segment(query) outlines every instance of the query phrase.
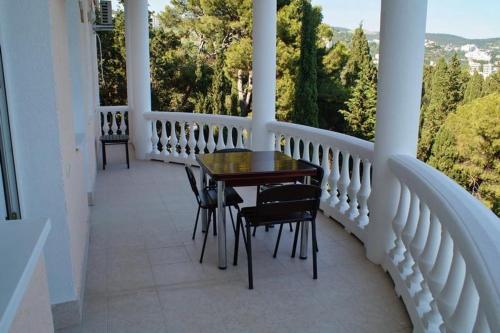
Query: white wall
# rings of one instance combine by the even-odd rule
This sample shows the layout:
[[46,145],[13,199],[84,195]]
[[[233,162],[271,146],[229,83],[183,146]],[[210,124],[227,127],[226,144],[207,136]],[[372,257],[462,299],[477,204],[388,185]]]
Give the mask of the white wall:
[[[80,21],[66,21],[66,0],[25,0],[21,1],[0,1],[0,41],[4,56],[4,63],[9,107],[22,213],[24,218],[50,217],[53,227],[47,243],[45,252],[50,294],[52,305],[77,300],[82,286],[83,265],[88,234],[87,186],[84,175],[83,153],[75,149],[75,108],[91,108],[94,102],[88,101],[90,94],[81,93],[93,87],[72,82],[73,75],[78,76],[77,64],[70,61],[67,28],[68,23],[80,25]],[[83,110],[83,117],[76,119],[83,122],[81,128],[88,129],[88,116],[93,110]],[[95,171],[89,162],[88,174]],[[68,3],[79,5],[76,0]],[[89,28],[85,25],[76,30]]]

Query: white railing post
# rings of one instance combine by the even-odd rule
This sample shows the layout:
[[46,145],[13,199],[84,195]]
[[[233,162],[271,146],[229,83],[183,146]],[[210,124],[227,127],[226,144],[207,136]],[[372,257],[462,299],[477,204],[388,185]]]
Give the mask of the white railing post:
[[276,46],[277,20],[276,16],[277,8],[277,0],[253,0],[253,85],[252,108],[252,146],[253,150],[273,150],[273,134],[266,129],[266,123],[273,121],[275,117],[276,64]]
[[152,151],[152,146],[150,142],[152,127],[145,121],[142,114],[151,112],[150,66],[149,49],[149,35],[148,4],[148,0],[125,0],[126,16],[126,29],[127,81],[127,86],[128,104],[131,108],[129,115],[129,124],[131,137],[135,150],[135,155],[137,159],[146,159],[148,154]]
[[394,242],[394,234],[391,227],[392,222],[396,213],[399,193],[399,185],[397,179],[390,172],[388,166],[388,158],[394,154],[408,154],[415,157],[417,147],[421,94],[421,87],[423,74],[427,0],[382,0],[381,12],[380,53],[380,58],[378,82],[378,91],[377,114],[374,163],[373,168],[373,194],[371,198],[371,222],[368,226],[367,239],[365,244],[368,258],[375,263],[383,264],[389,250]]

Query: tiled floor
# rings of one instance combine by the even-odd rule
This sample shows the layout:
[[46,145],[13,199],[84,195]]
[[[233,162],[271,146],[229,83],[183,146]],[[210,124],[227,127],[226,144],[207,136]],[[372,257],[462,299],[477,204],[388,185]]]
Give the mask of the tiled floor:
[[[320,215],[318,219],[319,265],[319,280],[312,280],[312,259],[304,260],[290,258],[292,233],[284,232],[278,257],[274,260],[271,255],[278,230],[258,230],[253,243],[254,252],[255,290],[248,290],[245,251],[240,247],[240,264],[222,271],[217,268],[216,238],[210,235],[203,265],[198,262],[202,241],[201,232],[193,242],[191,236],[196,210],[195,202],[182,166],[157,162],[132,161],[130,171],[121,164],[109,165],[108,170],[98,173],[94,204],[91,215],[91,236],[88,262],[83,324],[79,327],[65,330],[60,332],[152,332],[403,332],[411,330],[411,324],[401,301],[395,296],[390,279],[379,268],[365,259],[362,245],[334,222]],[[228,258],[232,257],[234,236],[228,223]],[[241,189],[247,204],[252,204],[252,189]]]

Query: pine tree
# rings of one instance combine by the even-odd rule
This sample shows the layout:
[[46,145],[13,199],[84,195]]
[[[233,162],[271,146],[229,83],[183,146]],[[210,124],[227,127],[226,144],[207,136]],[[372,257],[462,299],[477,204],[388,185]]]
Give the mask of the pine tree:
[[463,104],[467,103],[473,100],[482,96],[484,79],[483,78],[477,71],[475,71],[468,82],[465,90]]
[[368,63],[372,64],[372,58],[370,52],[368,41],[364,32],[361,24],[354,32],[351,43],[350,54],[349,59],[346,64],[341,74],[341,79],[343,84],[348,87],[353,87],[361,72],[362,68],[364,64]]
[[227,83],[224,71],[224,57],[221,51],[216,55],[216,64],[214,70],[214,74],[212,78],[212,83],[210,91],[210,95],[211,113],[213,114],[226,115],[227,113],[226,104],[225,106]]
[[500,92],[500,71],[497,71],[489,76],[485,81],[483,87],[483,96],[493,93],[498,92]]
[[295,100],[292,116],[292,121],[295,123],[316,127],[318,126],[317,81],[317,28],[321,20],[320,15],[313,9],[309,0],[300,0],[300,5],[302,17],[301,22],[300,45],[300,54],[298,72],[296,81]]
[[350,134],[357,137],[368,140],[373,140],[375,136],[376,108],[377,93],[376,82],[376,69],[369,64],[366,63],[362,65],[360,75],[356,81],[353,89],[352,90],[351,97],[346,104],[348,110],[340,110],[348,126]]
[[500,154],[500,107],[500,93],[494,93],[487,96],[475,99],[471,102],[460,106],[456,112],[450,114],[437,134],[429,161],[431,165],[442,171],[484,202],[495,214],[500,215],[500,165],[498,161]]
[[430,155],[435,136],[444,122],[448,114],[454,112],[461,101],[463,97],[464,85],[465,81],[463,71],[457,58],[453,57],[449,65],[446,62],[444,58],[439,59],[432,75],[432,81],[430,85],[430,89],[426,92],[426,100],[428,97],[428,106],[423,110],[422,115],[418,155],[420,160],[427,161]]

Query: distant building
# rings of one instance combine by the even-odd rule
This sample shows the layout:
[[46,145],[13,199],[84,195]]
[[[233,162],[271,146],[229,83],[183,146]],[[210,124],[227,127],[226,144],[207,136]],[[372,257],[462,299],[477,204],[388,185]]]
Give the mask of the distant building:
[[464,52],[470,52],[475,50],[476,48],[477,50],[477,46],[473,44],[468,44],[461,46],[460,50]]
[[476,49],[466,53],[465,56],[469,61],[473,60],[478,61],[484,61],[488,62],[491,60],[491,56],[486,52],[476,48]]
[[484,64],[482,67],[482,73],[483,77],[487,77],[497,71],[497,69],[493,64],[489,63],[488,64]]

